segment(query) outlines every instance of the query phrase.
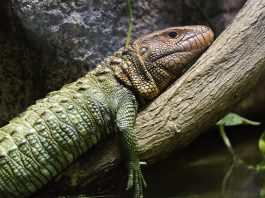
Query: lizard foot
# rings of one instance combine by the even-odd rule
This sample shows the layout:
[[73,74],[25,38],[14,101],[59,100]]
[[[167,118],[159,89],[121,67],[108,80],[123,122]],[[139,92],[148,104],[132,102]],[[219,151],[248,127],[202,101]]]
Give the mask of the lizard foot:
[[143,198],[143,186],[145,187],[147,186],[145,180],[141,171],[140,165],[146,165],[146,163],[144,162],[131,162],[128,164],[129,174],[128,181],[126,191],[134,186],[135,191],[134,196],[134,198]]

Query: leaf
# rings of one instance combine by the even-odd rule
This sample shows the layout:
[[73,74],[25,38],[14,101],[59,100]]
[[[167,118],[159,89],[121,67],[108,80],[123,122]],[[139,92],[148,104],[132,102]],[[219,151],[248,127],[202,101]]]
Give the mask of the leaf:
[[264,172],[265,170],[265,159],[264,161],[265,157],[265,131],[264,131],[261,136],[259,140],[259,148],[263,157],[263,161],[257,165],[257,171],[262,172],[260,171]]
[[229,126],[244,125],[253,125],[255,126],[260,125],[260,122],[252,121],[243,117],[240,116],[234,113],[230,113],[228,114],[216,123],[216,125],[221,126],[221,125],[225,126]]

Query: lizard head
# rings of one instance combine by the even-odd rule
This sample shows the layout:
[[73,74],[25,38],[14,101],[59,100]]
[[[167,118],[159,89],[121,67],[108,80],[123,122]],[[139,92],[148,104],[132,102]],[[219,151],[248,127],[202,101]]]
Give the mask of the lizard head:
[[147,100],[151,100],[165,90],[169,85],[186,71],[190,63],[199,55],[213,42],[214,34],[210,28],[203,26],[186,26],[182,27],[174,27],[154,32],[150,34],[141,37],[127,47],[119,49],[119,52],[123,61],[120,61],[119,68],[114,72],[117,78],[123,82],[128,86],[132,87],[140,96]]

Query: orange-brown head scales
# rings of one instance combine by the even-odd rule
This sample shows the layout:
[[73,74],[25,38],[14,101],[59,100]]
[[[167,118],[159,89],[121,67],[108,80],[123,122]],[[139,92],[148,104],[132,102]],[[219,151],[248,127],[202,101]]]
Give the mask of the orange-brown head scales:
[[212,31],[210,28],[203,26],[186,26],[182,27],[173,27],[158,31],[141,37],[127,47],[125,48],[121,48],[115,55],[112,62],[117,65],[114,70],[115,75],[117,78],[128,86],[132,88],[142,97],[147,100],[153,99],[163,91],[187,69],[187,65],[195,58],[199,55],[213,42],[214,36]]

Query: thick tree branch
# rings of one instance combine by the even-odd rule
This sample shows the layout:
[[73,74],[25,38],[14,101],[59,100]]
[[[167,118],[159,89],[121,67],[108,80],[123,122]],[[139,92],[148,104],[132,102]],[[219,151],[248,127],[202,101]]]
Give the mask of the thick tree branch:
[[[259,81],[265,78],[265,0],[249,0],[244,7],[236,17],[233,22],[217,39],[214,43],[200,58],[190,70],[176,82],[173,86],[160,96],[138,115],[136,126],[137,134],[139,138],[139,143],[140,157],[149,164],[153,163],[168,155],[178,148],[186,145],[202,132],[215,124],[215,122],[231,110],[247,94],[251,91]],[[116,145],[112,138],[106,144],[102,145],[94,150],[87,156],[82,159],[82,163],[76,163],[63,173],[63,177],[68,179],[79,178],[77,184],[88,187],[94,179],[106,174],[120,163],[120,158],[118,154]],[[67,182],[63,182],[65,186]]]

